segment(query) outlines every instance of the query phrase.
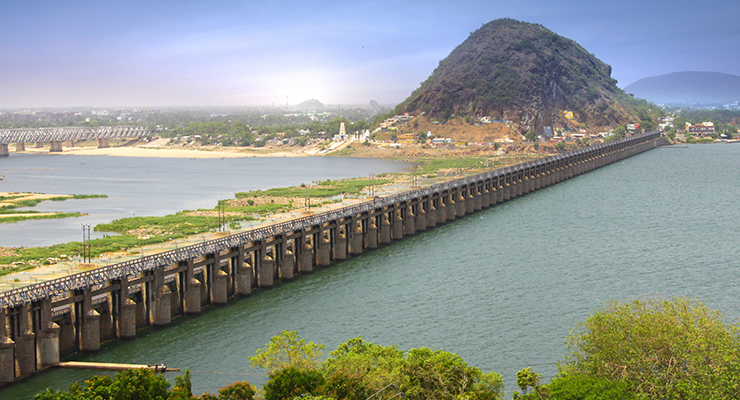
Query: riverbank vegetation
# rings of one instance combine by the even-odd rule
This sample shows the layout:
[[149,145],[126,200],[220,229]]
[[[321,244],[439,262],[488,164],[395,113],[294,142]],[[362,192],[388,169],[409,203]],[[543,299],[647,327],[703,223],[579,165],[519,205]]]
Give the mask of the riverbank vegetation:
[[62,201],[74,199],[104,198],[108,196],[99,194],[87,195],[82,195],[78,194],[72,195],[50,195],[35,193],[28,193],[2,192],[0,195],[0,223],[9,223],[34,219],[43,219],[62,218],[77,217],[85,214],[77,212],[69,213],[47,212],[40,212],[33,210],[20,210],[20,208],[28,208],[33,207],[44,201]]
[[[520,390],[513,393],[513,398],[525,400],[562,399],[576,400],[619,399],[692,399],[701,398],[736,399],[740,390],[740,332],[738,326],[725,324],[721,313],[710,309],[700,302],[683,298],[655,299],[608,303],[587,318],[565,340],[568,351],[564,360],[558,364],[558,375],[548,383],[543,382],[542,375],[526,367],[516,374],[516,383]],[[112,377],[97,377],[71,385],[68,391],[47,390],[37,395],[34,400],[162,398],[167,399],[239,399],[290,400],[294,399],[351,400],[406,398],[412,400],[430,399],[453,400],[495,400],[505,398],[502,376],[495,372],[484,372],[466,363],[460,356],[448,351],[423,347],[402,351],[396,345],[385,346],[365,341],[359,336],[341,344],[324,359],[322,352],[325,345],[306,342],[295,331],[283,331],[249,358],[251,368],[261,368],[270,378],[260,390],[247,382],[237,382],[219,390],[217,396],[207,393],[197,397],[192,396],[189,370],[175,380],[173,390],[163,377],[147,370],[129,370]]]
[[[112,233],[104,237],[90,240],[89,245],[89,253],[92,258],[106,257],[114,253],[126,252],[144,246],[168,242],[172,240],[219,230],[240,229],[243,223],[270,217],[275,214],[297,210],[305,206],[305,201],[309,196],[314,207],[339,201],[346,196],[360,197],[372,185],[378,186],[387,184],[399,179],[399,175],[379,175],[375,180],[366,178],[322,181],[309,186],[299,186],[237,193],[234,199],[223,199],[213,209],[187,210],[164,216],[130,217],[94,226],[95,231]],[[62,261],[70,261],[75,257],[83,254],[84,244],[77,241],[44,247],[20,248],[0,248],[0,276]],[[21,201],[20,197],[11,200]],[[25,205],[32,203],[29,199]]]
[[[380,174],[371,178],[365,177],[340,180],[328,180],[290,187],[236,193],[234,199],[222,199],[212,209],[185,210],[167,216],[129,217],[94,226],[94,231],[106,233],[105,237],[89,240],[89,255],[95,259],[112,259],[135,251],[143,253],[142,246],[153,245],[221,230],[239,230],[246,224],[252,225],[253,221],[273,218],[277,214],[305,209],[309,200],[312,207],[336,203],[348,198],[360,199],[369,196],[371,187],[377,191],[382,186],[397,184],[408,184],[414,180],[413,176],[428,178],[469,174],[535,159],[537,155],[523,154],[484,156],[475,156],[455,149],[455,154],[444,156],[421,153],[409,158],[397,158],[401,161],[412,162],[416,165],[413,173]],[[52,246],[25,248],[0,248],[0,276],[22,271],[63,261],[72,262],[83,254],[84,244],[76,241]],[[42,199],[19,198],[19,194],[4,194],[7,202],[14,202],[17,207],[28,207],[44,200],[58,200],[106,197],[101,195],[48,196]]]

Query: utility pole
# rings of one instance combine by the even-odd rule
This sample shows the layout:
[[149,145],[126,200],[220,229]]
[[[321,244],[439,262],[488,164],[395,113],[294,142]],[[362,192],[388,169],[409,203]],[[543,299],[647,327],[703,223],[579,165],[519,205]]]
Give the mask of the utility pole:
[[82,242],[83,245],[82,258],[83,263],[91,262],[91,224],[82,224],[83,239]]
[[375,197],[374,178],[374,173],[370,173],[369,175],[370,183],[370,187],[369,196],[374,198]]
[[307,186],[307,192],[305,204],[307,213],[308,212],[310,212],[310,189],[313,184],[317,185],[322,181],[316,180],[314,181],[310,181],[312,182],[305,186]]
[[218,202],[219,232],[224,231],[225,231],[226,218],[225,217],[225,207],[224,200],[219,200]]

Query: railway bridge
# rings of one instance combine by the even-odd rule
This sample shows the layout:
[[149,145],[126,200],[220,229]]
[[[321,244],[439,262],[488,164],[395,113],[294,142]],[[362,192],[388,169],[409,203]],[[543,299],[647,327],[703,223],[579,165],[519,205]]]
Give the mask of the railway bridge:
[[36,143],[39,148],[43,142],[50,142],[50,152],[63,152],[63,142],[69,142],[72,146],[75,141],[97,139],[99,148],[105,148],[110,147],[110,139],[125,137],[144,137],[150,134],[148,127],[125,125],[123,126],[81,127],[26,128],[16,129],[0,129],[0,156],[9,156],[9,144],[15,143],[16,152],[25,151],[25,143]]
[[277,281],[289,281],[295,277],[415,234],[643,152],[668,143],[656,132],[651,132],[611,142],[385,197],[338,209],[271,225],[213,240],[5,292],[0,295],[0,383],[9,383],[58,364],[61,358],[76,352],[94,352],[99,350],[101,342],[118,339],[136,338],[137,329],[147,326],[167,326],[178,315],[200,313],[205,306],[226,303],[230,296],[249,296],[256,288],[269,288]]

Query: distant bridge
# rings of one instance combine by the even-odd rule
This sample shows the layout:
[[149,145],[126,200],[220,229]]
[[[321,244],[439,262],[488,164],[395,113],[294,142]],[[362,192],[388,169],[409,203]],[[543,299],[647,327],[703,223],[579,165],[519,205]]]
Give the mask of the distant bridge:
[[128,137],[137,138],[144,137],[150,134],[148,127],[142,126],[104,126],[100,127],[62,127],[40,128],[0,129],[0,156],[9,156],[8,144],[15,143],[17,152],[25,151],[25,143],[37,143],[50,142],[50,152],[62,152],[62,142],[69,141],[91,140],[98,139],[98,148],[105,148],[110,146],[109,139],[114,138]]

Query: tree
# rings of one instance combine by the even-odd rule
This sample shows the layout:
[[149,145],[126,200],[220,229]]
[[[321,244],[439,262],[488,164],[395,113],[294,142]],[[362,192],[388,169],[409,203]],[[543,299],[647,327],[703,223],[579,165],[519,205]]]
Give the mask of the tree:
[[175,376],[175,386],[172,391],[171,399],[190,399],[192,396],[192,391],[191,374],[189,369],[187,369],[182,376]]
[[537,139],[538,135],[536,132],[532,131],[528,131],[525,135],[525,139],[530,142],[534,141]]
[[[536,394],[538,398],[546,397],[547,390],[542,388],[541,377],[542,375],[533,371],[527,367],[517,372],[517,386],[522,390],[522,394],[527,395],[531,389],[532,393]],[[519,392],[515,391],[512,398],[516,399],[521,397]]]
[[318,370],[297,368],[292,366],[274,371],[269,375],[270,379],[263,387],[265,400],[291,400],[297,397],[307,394],[313,395],[320,394],[320,389],[325,382],[323,375]]
[[283,331],[278,335],[270,339],[270,342],[266,344],[264,348],[257,350],[255,356],[249,358],[252,367],[260,367],[266,369],[269,374],[279,369],[291,367],[305,369],[316,368],[322,355],[323,344],[318,345],[312,342],[305,343],[305,340],[301,339],[296,331]]
[[256,388],[248,382],[240,381],[231,384],[219,389],[219,393],[218,400],[252,400],[256,392]]
[[383,346],[365,341],[360,336],[339,345],[337,349],[331,352],[331,356],[321,365],[326,376],[330,377],[339,374],[343,374],[350,377],[361,376],[368,386],[377,390],[391,384],[400,384],[397,372],[404,363],[404,353],[395,346]]
[[[484,374],[477,368],[468,366],[461,357],[456,354],[440,350],[434,350],[423,347],[409,350],[406,360],[401,369],[402,380],[401,389],[407,399],[429,399],[450,400],[459,398],[467,394],[475,393],[476,389],[480,389],[479,383]],[[500,376],[496,374],[487,377],[489,382],[491,377],[500,384],[490,385],[488,392],[480,394],[487,395],[494,399],[500,398],[503,386]]]
[[115,377],[107,376],[95,376],[85,381],[83,386],[78,383],[71,385],[68,392],[49,389],[34,396],[34,400],[153,400],[165,400],[169,398],[170,394],[169,390],[170,384],[162,375],[147,369],[129,369],[116,374]]
[[[318,368],[290,366],[273,370],[265,387],[265,400],[276,400],[303,395],[348,400],[364,400],[378,393],[403,395],[407,399],[498,400],[502,398],[503,384],[501,376],[495,372],[483,373],[477,368],[468,366],[461,357],[453,353],[425,348],[410,349],[406,356],[395,346],[383,346],[367,342],[358,337],[341,344]],[[285,341],[278,336],[272,340],[279,343]],[[297,336],[290,341],[297,341]]]
[[625,137],[626,132],[626,128],[623,126],[619,126],[613,130],[612,131],[611,133],[615,136],[620,139]]
[[740,390],[740,335],[737,327],[725,325],[719,312],[709,309],[700,302],[678,298],[671,300],[635,300],[629,303],[614,302],[607,305],[592,315],[565,339],[569,352],[564,363],[559,366],[562,375],[580,375],[630,383],[636,393],[651,398],[736,398]]
[[638,399],[638,395],[633,392],[629,382],[623,381],[615,381],[604,378],[593,377],[582,375],[569,375],[555,378],[551,383],[545,386],[547,389],[547,397],[539,397],[536,392],[521,398],[524,399],[535,399],[539,400],[543,398],[566,400],[634,400]]
[[648,132],[656,129],[656,126],[652,121],[648,120],[642,120],[640,123],[640,127],[643,131],[644,132]]

